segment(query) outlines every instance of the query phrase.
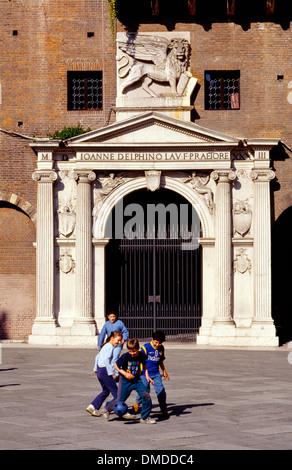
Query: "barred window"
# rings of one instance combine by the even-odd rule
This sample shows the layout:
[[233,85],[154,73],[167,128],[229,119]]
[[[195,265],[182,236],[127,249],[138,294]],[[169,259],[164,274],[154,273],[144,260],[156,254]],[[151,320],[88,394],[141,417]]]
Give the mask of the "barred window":
[[102,71],[67,71],[67,85],[68,95],[67,104],[68,110],[93,110],[102,108]]
[[240,109],[240,71],[205,71],[205,110],[217,110]]

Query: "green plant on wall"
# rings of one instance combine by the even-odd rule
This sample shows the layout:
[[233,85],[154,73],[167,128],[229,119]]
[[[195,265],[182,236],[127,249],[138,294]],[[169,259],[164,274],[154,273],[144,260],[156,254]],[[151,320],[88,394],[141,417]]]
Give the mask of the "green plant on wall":
[[68,139],[88,132],[92,130],[88,127],[85,131],[82,126],[79,122],[78,125],[74,127],[65,127],[61,130],[56,131],[52,134],[48,134],[48,137],[54,139]]
[[110,9],[109,13],[110,17],[110,24],[112,36],[112,37],[115,41],[116,24],[117,8],[117,0],[109,0],[109,5]]

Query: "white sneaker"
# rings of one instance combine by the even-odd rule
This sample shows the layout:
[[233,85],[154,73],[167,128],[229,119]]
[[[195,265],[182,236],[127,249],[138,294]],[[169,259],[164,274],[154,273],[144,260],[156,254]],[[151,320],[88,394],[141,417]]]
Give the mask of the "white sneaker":
[[125,413],[122,417],[122,418],[129,419],[134,419],[135,417],[135,415],[131,414],[129,412]]
[[140,421],[140,423],[147,424],[156,424],[156,420],[152,418],[148,417],[145,420],[141,418]]
[[93,416],[101,416],[102,413],[99,410],[95,409],[93,405],[91,403],[86,409],[86,411],[90,413]]
[[104,407],[102,414],[105,419],[109,420],[110,415],[109,411],[105,408]]

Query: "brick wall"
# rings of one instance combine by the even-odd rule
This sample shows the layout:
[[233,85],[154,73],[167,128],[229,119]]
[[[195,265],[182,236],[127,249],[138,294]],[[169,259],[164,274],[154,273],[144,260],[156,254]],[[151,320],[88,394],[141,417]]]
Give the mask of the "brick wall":
[[0,276],[1,280],[0,287],[0,339],[7,339],[11,338],[16,339],[25,340],[31,332],[33,321],[35,317],[35,250],[33,246],[36,237],[34,224],[29,217],[12,205],[0,203]]

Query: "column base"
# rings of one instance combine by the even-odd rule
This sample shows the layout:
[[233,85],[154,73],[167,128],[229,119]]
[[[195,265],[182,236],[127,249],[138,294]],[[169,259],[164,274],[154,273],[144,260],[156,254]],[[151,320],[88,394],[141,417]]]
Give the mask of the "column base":
[[275,328],[272,322],[264,322],[255,322],[249,327],[241,327],[239,328],[234,325],[226,324],[222,325],[214,324],[209,328],[201,328],[196,340],[198,345],[222,346],[231,347],[279,347],[279,340],[276,334]]
[[28,339],[29,344],[51,344],[52,339],[56,334],[57,324],[55,319],[39,318],[35,320],[32,328],[32,332]]
[[63,347],[63,346],[82,347],[92,347],[97,348],[98,336],[91,331],[86,333],[85,329],[82,330],[81,334],[75,331],[73,326],[69,327],[56,327],[53,334],[38,334],[34,333],[29,336],[29,344],[36,345],[58,346]]
[[37,318],[34,323],[32,329],[32,335],[54,335],[56,331],[57,325],[56,319],[52,318],[53,319],[41,318]]
[[235,334],[235,324],[233,320],[231,319],[227,319],[225,320],[215,320],[212,325],[211,328],[211,332],[212,336],[216,337],[227,337],[234,336]]
[[96,324],[94,320],[95,319],[90,319],[79,318],[75,319],[73,324],[71,327],[71,334],[76,336],[96,336],[97,332]]

